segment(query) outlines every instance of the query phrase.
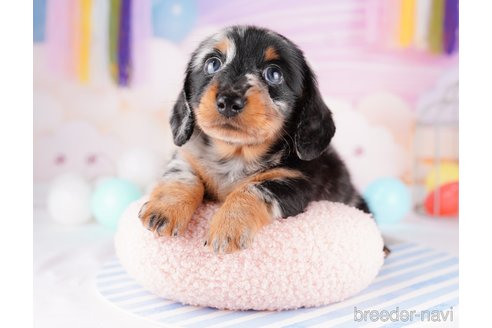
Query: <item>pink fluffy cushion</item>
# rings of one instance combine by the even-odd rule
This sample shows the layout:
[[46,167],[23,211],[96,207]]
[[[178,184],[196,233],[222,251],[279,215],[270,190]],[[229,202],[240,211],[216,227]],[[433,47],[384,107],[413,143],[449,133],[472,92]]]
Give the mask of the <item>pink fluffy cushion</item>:
[[214,204],[205,204],[197,210],[184,236],[157,238],[142,226],[137,216],[140,207],[145,198],[129,206],[121,220],[115,238],[116,252],[123,266],[135,280],[156,295],[187,304],[234,310],[281,310],[324,305],[346,299],[367,287],[377,274],[383,263],[383,242],[374,220],[368,215],[354,208],[342,204],[323,201],[312,203],[305,212],[294,217],[277,220],[259,232],[250,248],[233,254],[217,255],[203,245],[208,222],[219,206]]

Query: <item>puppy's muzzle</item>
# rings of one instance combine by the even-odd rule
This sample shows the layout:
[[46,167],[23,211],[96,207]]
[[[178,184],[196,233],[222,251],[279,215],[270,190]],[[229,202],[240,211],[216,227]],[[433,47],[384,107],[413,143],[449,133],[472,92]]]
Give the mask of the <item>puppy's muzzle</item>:
[[246,101],[243,97],[236,93],[229,92],[227,93],[220,93],[217,95],[216,104],[217,111],[222,115],[226,117],[226,118],[230,118],[235,116],[239,114],[243,109],[246,103]]

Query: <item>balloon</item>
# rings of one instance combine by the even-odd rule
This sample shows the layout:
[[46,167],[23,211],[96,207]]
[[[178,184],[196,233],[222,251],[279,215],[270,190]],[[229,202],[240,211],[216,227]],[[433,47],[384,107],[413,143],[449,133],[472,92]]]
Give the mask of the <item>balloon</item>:
[[152,4],[152,18],[153,32],[154,36],[165,38],[175,42],[179,42],[190,32],[197,17],[197,6],[195,1],[191,0],[154,0]]
[[53,220],[59,223],[66,224],[79,224],[87,222],[91,220],[90,203],[91,187],[87,181],[85,181],[83,177],[72,173],[66,173],[55,178],[48,192],[47,208]]
[[92,212],[97,221],[106,227],[115,230],[122,214],[129,204],[141,197],[141,190],[133,183],[123,179],[113,178],[109,178],[100,182],[92,195],[90,204]]
[[[425,208],[427,213],[431,215],[436,215],[449,217],[453,217],[458,215],[459,211],[459,182],[453,182],[441,186],[428,195],[424,203]],[[438,196],[439,205],[438,209],[434,209],[436,198]]]
[[159,172],[159,168],[156,157],[152,152],[141,149],[134,149],[124,153],[118,161],[117,164],[117,171],[119,177],[133,182],[141,187],[145,187],[157,179]]
[[425,182],[427,190],[431,191],[440,186],[451,182],[455,182],[459,180],[459,168],[458,164],[451,162],[443,162],[438,165],[431,170],[427,177]]
[[397,179],[387,177],[389,178],[384,178],[378,179],[370,184],[365,191],[364,196],[372,213],[378,223],[393,223],[399,221],[410,211],[411,205],[411,196],[407,186]]

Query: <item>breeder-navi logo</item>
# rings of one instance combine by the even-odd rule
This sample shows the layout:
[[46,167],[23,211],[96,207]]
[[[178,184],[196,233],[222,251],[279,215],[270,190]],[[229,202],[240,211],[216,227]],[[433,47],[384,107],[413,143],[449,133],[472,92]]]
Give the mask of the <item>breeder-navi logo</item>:
[[396,309],[390,311],[386,310],[360,310],[354,307],[354,322],[375,322],[379,321],[384,322],[390,321],[391,322],[411,322],[415,321],[436,322],[453,322],[453,306],[448,310],[424,310],[420,311],[414,310],[401,310],[397,306]]

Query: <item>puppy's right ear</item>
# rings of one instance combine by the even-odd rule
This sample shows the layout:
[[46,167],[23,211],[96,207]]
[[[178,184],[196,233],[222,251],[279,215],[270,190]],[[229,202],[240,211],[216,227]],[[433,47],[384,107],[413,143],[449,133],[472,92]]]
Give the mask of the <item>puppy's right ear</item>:
[[170,120],[171,127],[173,136],[174,142],[177,146],[181,146],[185,144],[190,138],[193,132],[195,123],[195,117],[193,112],[190,106],[188,97],[190,92],[189,87],[189,76],[187,76],[185,80],[183,89],[180,94],[174,106]]

